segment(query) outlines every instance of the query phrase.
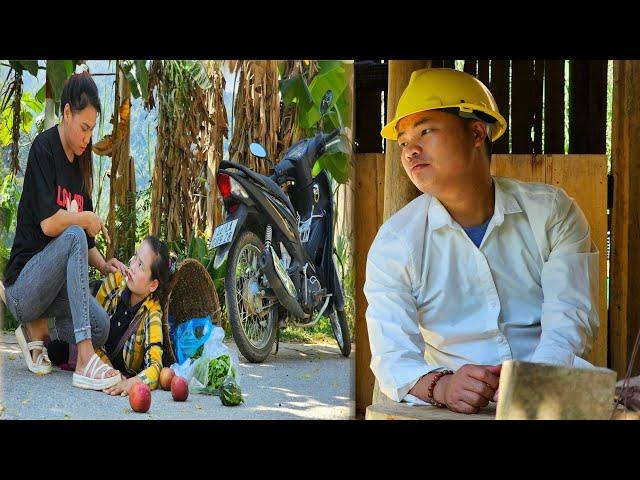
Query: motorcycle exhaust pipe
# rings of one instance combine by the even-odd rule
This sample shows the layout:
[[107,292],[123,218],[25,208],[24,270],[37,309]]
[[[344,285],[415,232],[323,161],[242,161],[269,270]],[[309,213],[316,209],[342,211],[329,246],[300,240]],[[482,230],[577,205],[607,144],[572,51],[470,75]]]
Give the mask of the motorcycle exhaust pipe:
[[[304,312],[297,300],[289,291],[280,275],[288,275],[280,264],[281,270],[280,274],[276,271],[276,267],[274,260],[275,253],[270,244],[267,244],[260,257],[259,261],[259,265],[262,271],[266,275],[270,285],[281,304],[295,317],[301,319],[305,318]],[[294,287],[291,284],[289,288]],[[286,279],[292,283],[290,279]]]

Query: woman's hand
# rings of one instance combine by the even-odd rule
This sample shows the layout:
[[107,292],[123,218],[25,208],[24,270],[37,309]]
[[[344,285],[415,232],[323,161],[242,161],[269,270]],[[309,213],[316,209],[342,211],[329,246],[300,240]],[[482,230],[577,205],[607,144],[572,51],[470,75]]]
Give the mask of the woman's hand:
[[106,262],[105,262],[104,266],[101,272],[104,276],[114,272],[118,270],[122,273],[123,276],[126,276],[128,271],[128,267],[117,259],[116,258],[112,258]]
[[89,236],[94,237],[101,231],[103,224],[102,220],[95,213],[91,211],[82,212],[84,219],[84,228]]
[[118,395],[123,396],[127,396],[130,390],[134,384],[143,382],[137,376],[124,380],[122,380],[117,384],[102,391],[113,396]]

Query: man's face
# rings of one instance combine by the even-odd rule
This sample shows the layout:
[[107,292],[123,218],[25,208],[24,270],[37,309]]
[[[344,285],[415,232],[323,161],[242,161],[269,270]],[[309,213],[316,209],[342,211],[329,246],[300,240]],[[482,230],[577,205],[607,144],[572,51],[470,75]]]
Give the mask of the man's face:
[[[451,193],[462,182],[468,181],[470,176],[477,174],[479,168],[489,168],[489,164],[474,151],[478,145],[482,146],[482,132],[486,132],[486,128],[482,122],[468,122],[457,116],[449,113],[431,110],[416,113],[403,118],[397,124],[398,134],[398,144],[401,149],[401,161],[407,174],[416,187],[422,192],[437,196]],[[478,160],[484,160],[485,165],[480,165]]]

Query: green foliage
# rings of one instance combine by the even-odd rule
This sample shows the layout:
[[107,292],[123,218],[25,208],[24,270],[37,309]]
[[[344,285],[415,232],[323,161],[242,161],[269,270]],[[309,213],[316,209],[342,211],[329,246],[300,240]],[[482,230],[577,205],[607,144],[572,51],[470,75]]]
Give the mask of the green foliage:
[[[23,92],[21,98],[20,127],[21,133],[28,134],[31,130],[33,122],[37,115],[41,113],[45,105],[28,92]],[[14,116],[11,104],[7,104],[2,112],[0,112],[0,148],[4,147],[12,143],[12,132]]]
[[137,196],[137,192],[126,192],[126,206],[116,205],[115,212],[115,229],[117,240],[117,251],[113,254],[120,259],[128,259],[134,254],[136,237],[133,233],[136,232],[136,228],[137,214],[136,210]]
[[38,60],[10,60],[9,63],[12,68],[17,71],[21,72],[26,70],[33,76],[37,77],[38,71]]
[[17,178],[0,166],[0,277],[4,276],[4,271],[10,255],[11,248],[8,242],[12,242],[13,232],[15,233],[17,213],[21,192],[19,187]]
[[[4,278],[5,269],[10,256],[13,233],[15,233],[17,212],[21,193],[21,185],[16,177],[0,166],[0,279]],[[3,311],[4,319],[4,323],[3,327],[8,330],[17,328],[17,322],[5,307]]]
[[72,76],[77,61],[73,60],[46,60],[46,70],[56,107],[56,114],[60,114],[60,105],[59,105],[64,83],[68,77]]
[[149,234],[149,229],[151,205],[151,200],[152,186],[150,181],[147,187],[137,192],[136,203],[136,210],[138,213],[136,229],[136,244],[140,244],[145,237]]
[[142,96],[146,97],[148,92],[149,76],[149,72],[147,68],[145,60],[124,60],[122,63],[122,69],[128,82],[133,98],[138,98]]
[[[308,124],[306,117],[312,116],[311,111],[314,107],[314,99],[307,83],[302,75],[298,75],[289,79],[281,80],[279,84],[283,103],[287,106],[294,105],[298,106],[300,116],[304,116],[306,118],[301,123]],[[319,107],[318,109],[318,117],[319,115]]]
[[324,170],[328,171],[337,182],[342,184],[347,182],[349,178],[349,161],[352,155],[351,143],[347,134],[341,134],[336,142],[329,142],[324,154],[317,161],[313,168],[312,173],[314,177]]

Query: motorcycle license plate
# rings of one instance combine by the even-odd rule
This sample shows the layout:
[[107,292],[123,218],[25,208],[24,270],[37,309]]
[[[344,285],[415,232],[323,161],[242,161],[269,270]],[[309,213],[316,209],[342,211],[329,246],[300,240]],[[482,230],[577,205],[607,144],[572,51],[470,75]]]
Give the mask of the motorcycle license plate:
[[232,240],[238,219],[233,220],[233,221],[220,225],[215,229],[214,234],[211,241],[210,248],[211,249],[224,244],[228,243]]

